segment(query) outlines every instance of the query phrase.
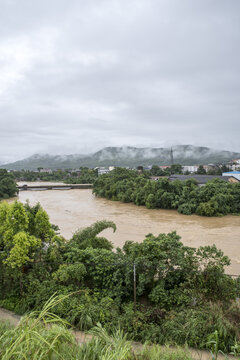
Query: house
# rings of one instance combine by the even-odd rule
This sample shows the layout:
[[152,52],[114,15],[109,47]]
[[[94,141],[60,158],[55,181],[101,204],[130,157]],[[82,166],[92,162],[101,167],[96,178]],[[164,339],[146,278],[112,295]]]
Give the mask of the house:
[[236,179],[234,180],[238,180],[236,181],[232,180],[231,182],[235,182],[240,181],[240,171],[229,171],[231,172],[226,172],[222,173],[222,176],[225,177],[230,177]]
[[39,168],[39,172],[42,173],[47,173],[52,174],[53,173],[52,169],[46,168]]
[[206,171],[207,172],[213,170],[217,170],[218,169],[218,165],[216,164],[210,164],[206,165],[203,165],[203,167]]
[[233,163],[240,165],[240,159],[233,159],[232,162]]
[[106,167],[101,167],[97,169],[98,171],[98,176],[109,173],[110,171],[111,170],[104,168]]
[[236,164],[232,164],[230,168],[231,170],[235,171],[240,170],[240,165]]
[[151,176],[150,179],[156,181],[157,181],[161,178],[163,178],[163,176]]
[[240,170],[240,159],[234,159],[230,161],[227,165],[227,166],[229,169],[230,170],[235,171]]
[[182,167],[183,172],[188,172],[193,173],[197,172],[199,166],[195,165],[196,166],[192,165],[194,166],[188,166],[186,165]]
[[212,180],[214,179],[218,179],[226,181],[229,181],[229,177],[231,176],[227,176],[213,175],[194,175],[196,174],[190,175],[174,175],[176,174],[172,175],[167,179],[170,181],[178,180],[183,181],[191,179],[195,179],[198,183],[198,186],[202,186],[206,184],[207,182]]
[[165,170],[171,167],[170,165],[163,165],[159,166],[160,169]]

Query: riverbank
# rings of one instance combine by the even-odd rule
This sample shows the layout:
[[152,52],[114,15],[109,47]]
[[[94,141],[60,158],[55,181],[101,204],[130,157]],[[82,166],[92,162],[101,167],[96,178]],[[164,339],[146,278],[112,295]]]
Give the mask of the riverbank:
[[59,226],[61,234],[67,239],[71,238],[73,234],[78,228],[82,228],[90,225],[96,221],[106,219],[114,222],[117,226],[117,230],[114,234],[111,230],[106,230],[102,233],[113,243],[114,247],[122,247],[127,240],[131,240],[137,242],[142,242],[146,234],[151,233],[155,235],[176,231],[181,237],[183,243],[188,246],[196,247],[216,244],[215,245],[220,249],[231,259],[231,265],[225,269],[227,273],[235,275],[240,275],[240,244],[239,239],[240,217],[229,215],[222,217],[202,217],[195,215],[188,216],[180,214],[175,210],[148,209],[142,206],[137,206],[133,204],[127,204],[96,197],[93,195],[91,190],[76,190],[58,191],[51,190],[45,191],[20,191],[18,199],[23,202],[29,201],[32,205],[40,202],[42,206],[49,214],[51,222]]

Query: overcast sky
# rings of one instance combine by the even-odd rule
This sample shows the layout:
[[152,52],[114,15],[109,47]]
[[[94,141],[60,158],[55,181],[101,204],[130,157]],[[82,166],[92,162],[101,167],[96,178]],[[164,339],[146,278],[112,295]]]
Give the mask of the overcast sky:
[[119,146],[123,145],[160,147],[178,144],[203,145],[221,149],[240,151],[240,0],[49,0],[0,0],[0,162],[17,160],[38,152],[55,154],[90,153],[106,146]]

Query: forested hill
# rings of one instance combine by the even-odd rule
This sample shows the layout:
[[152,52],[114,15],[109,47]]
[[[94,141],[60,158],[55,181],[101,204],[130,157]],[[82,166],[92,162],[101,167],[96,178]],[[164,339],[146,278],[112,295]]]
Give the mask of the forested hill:
[[[124,166],[135,167],[142,164],[144,166],[153,164],[160,165],[167,165],[171,163],[171,148],[147,148],[125,147],[107,147],[97,152],[89,155],[82,155],[78,154],[70,155],[44,155],[36,154],[28,158],[9,164],[2,165],[1,168],[17,170],[25,169],[28,170],[35,170],[40,167],[56,169],[61,168],[78,168],[82,166],[92,167],[101,166]],[[179,163],[183,165],[190,165],[214,163],[225,163],[235,158],[240,158],[240,153],[228,151],[223,151],[211,149],[207,147],[200,147],[189,145],[178,145],[172,147],[174,163]]]

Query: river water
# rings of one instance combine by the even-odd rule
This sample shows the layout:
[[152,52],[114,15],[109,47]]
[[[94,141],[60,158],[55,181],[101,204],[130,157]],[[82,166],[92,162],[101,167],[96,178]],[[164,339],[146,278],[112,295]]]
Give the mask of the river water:
[[[210,218],[193,215],[188,216],[180,214],[173,210],[152,210],[134,205],[115,202],[101,198],[97,198],[92,194],[92,190],[78,189],[72,190],[20,191],[18,197],[20,201],[24,202],[28,199],[31,205],[39,202],[49,215],[51,222],[59,226],[61,234],[68,240],[77,229],[88,226],[99,220],[112,220],[117,226],[117,230],[114,234],[111,230],[106,230],[101,234],[113,242],[114,247],[122,247],[126,240],[130,240],[141,242],[144,238],[146,234],[151,233],[155,235],[175,231],[181,236],[181,240],[185,245],[196,247],[215,244],[219,248],[223,250],[224,254],[229,256],[231,260],[231,266],[226,269],[227,273],[236,275],[240,275],[240,216],[234,216],[214,217]],[[37,185],[40,183],[33,183]]]

